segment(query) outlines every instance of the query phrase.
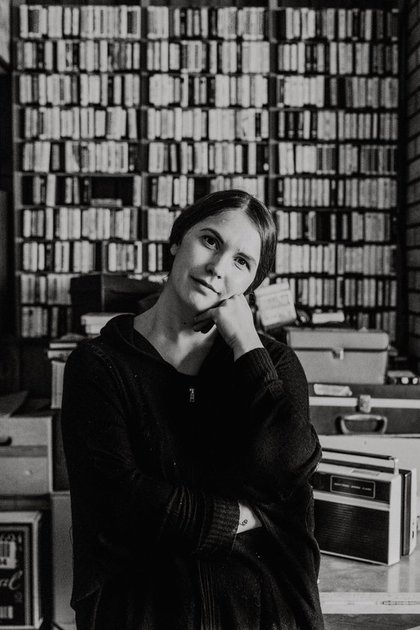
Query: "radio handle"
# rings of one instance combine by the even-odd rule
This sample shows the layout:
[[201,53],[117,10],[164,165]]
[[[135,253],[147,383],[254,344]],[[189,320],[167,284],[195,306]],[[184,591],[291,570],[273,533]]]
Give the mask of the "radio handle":
[[[371,433],[380,434],[384,434],[386,431],[388,420],[386,416],[376,414],[358,413],[348,414],[338,417],[338,423],[341,433],[346,434],[351,434],[356,432],[349,429],[346,423],[351,421],[362,424],[371,421],[377,422],[377,429]],[[368,433],[366,432],[362,431],[362,433]]]

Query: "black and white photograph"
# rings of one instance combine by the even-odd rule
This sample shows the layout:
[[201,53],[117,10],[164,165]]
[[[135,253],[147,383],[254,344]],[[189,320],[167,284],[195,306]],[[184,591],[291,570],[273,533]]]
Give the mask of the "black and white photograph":
[[420,630],[420,280],[420,0],[112,0],[0,0],[0,630]]

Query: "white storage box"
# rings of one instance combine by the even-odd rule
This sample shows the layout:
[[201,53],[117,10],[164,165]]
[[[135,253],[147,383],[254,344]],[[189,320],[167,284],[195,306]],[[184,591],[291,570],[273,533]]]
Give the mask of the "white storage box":
[[0,495],[35,495],[48,494],[52,489],[52,419],[50,415],[29,415],[13,416],[7,417],[0,417]]
[[359,383],[382,384],[385,380],[388,356],[389,338],[388,333],[377,330],[359,330],[343,328],[310,328],[286,327],[287,342],[295,351],[303,367],[309,383],[329,383],[346,384]]

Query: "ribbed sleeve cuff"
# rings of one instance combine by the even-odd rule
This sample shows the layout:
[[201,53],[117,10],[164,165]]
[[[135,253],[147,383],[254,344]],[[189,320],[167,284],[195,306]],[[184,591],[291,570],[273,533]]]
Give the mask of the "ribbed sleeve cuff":
[[225,555],[231,552],[235,538],[239,521],[239,505],[237,501],[208,495],[203,492],[194,492],[183,486],[176,488],[168,505],[167,516],[162,533],[180,537],[191,552],[201,555],[211,555],[217,553]]
[[202,536],[197,550],[199,554],[208,555],[216,554],[214,553],[225,555],[231,552],[236,535],[240,513],[238,501],[217,497],[213,497],[212,512],[205,528],[202,531]]
[[274,381],[278,381],[278,375],[272,360],[268,352],[265,348],[256,348],[244,354],[236,360],[234,364],[235,374],[244,391],[249,387],[257,385],[268,385]]

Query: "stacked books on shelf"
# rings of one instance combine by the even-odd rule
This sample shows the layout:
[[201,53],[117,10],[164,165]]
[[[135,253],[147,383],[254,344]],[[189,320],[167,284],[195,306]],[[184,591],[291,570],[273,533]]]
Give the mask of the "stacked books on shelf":
[[344,311],[352,326],[385,329],[395,339],[400,249],[397,245],[399,108],[399,11],[397,2],[327,6],[305,7],[293,0],[256,6],[224,0],[217,6],[165,6],[142,1],[137,4],[24,4],[16,2],[14,31],[15,195],[19,292],[18,317],[22,337],[55,337],[72,328],[68,290],[72,276],[79,273],[126,273],[138,278],[168,272],[170,257],[167,240],[173,221],[181,210],[206,193],[233,187],[247,190],[269,206],[276,218],[279,230],[276,263],[269,282],[288,281],[296,307]]
[[58,410],[61,406],[63,383],[64,370],[66,361],[71,352],[75,349],[80,341],[85,338],[81,335],[69,333],[59,338],[51,339],[48,344],[46,352],[47,357],[51,362],[51,408]]
[[81,323],[88,337],[93,337],[98,335],[103,327],[113,318],[124,313],[118,312],[89,312],[81,316]]

